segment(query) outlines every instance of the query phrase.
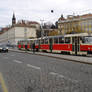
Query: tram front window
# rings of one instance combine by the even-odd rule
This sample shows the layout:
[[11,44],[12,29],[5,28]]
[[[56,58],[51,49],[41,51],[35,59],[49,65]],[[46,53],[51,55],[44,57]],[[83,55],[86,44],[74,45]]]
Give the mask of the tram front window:
[[82,43],[83,43],[90,44],[88,43],[92,44],[92,37],[85,37],[82,39]]

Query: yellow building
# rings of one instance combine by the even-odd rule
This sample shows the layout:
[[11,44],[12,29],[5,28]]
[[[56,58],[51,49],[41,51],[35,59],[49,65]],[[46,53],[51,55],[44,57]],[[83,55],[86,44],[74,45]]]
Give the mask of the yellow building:
[[87,14],[83,15],[79,16],[80,15],[76,16],[70,15],[65,19],[63,16],[63,15],[59,18],[58,23],[58,28],[62,34],[76,33],[84,32],[91,33],[92,31],[92,14]]

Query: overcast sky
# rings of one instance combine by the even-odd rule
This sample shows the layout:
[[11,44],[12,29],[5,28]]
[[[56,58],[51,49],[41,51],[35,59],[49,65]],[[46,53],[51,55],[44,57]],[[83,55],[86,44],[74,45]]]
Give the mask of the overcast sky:
[[[74,15],[88,13],[92,13],[92,0],[0,0],[0,27],[5,26],[11,24],[11,20],[13,12],[15,13],[17,20],[17,21],[23,19],[32,21],[36,21],[41,22],[39,21],[44,19],[44,22],[50,21],[54,22],[58,20],[58,19],[61,15],[62,14],[66,17],[68,15],[70,15],[74,13],[76,14]],[[54,10],[53,14],[52,12],[51,14],[51,10]]]

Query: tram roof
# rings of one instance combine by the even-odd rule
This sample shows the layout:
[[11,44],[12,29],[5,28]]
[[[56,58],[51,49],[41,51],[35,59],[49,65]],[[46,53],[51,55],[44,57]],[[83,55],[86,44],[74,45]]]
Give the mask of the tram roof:
[[84,33],[79,33],[77,34],[68,34],[64,36],[67,37],[73,37],[78,36],[76,37],[81,36],[92,36],[92,34]]
[[37,39],[41,39],[50,38],[61,37],[65,37],[62,35],[59,35],[55,36],[45,36]]
[[63,35],[51,36],[45,36],[37,39],[42,39],[49,38],[62,37],[74,37],[78,36],[76,37],[81,36],[92,36],[92,34],[86,33],[79,33],[75,34],[69,34]]
[[37,38],[32,38],[34,39],[28,39],[24,40],[26,39],[22,40],[18,40],[21,41],[26,41],[37,40]]

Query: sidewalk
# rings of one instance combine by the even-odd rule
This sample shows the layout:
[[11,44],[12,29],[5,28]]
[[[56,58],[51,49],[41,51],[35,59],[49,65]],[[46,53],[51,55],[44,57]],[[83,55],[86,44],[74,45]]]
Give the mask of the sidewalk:
[[[82,56],[78,56],[68,55],[57,54],[49,53],[39,52],[35,52],[35,55],[38,55],[51,57],[55,58],[62,59],[66,60],[71,61],[82,63],[88,64],[92,64],[92,57],[90,56],[91,57],[85,56],[86,57]],[[19,52],[24,53],[22,52],[32,54],[34,53],[31,51],[23,51],[16,49],[10,49],[8,50],[15,51]]]

